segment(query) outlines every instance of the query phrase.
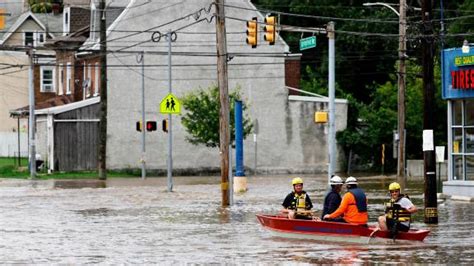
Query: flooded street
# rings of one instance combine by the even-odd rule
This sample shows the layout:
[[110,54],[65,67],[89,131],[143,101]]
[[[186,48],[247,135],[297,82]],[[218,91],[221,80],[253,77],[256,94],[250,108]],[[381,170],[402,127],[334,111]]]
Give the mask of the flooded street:
[[[213,263],[239,264],[274,263],[428,263],[474,264],[474,216],[471,203],[448,201],[439,205],[439,225],[431,226],[424,224],[422,214],[423,200],[421,183],[411,184],[411,189],[407,191],[420,210],[412,227],[419,228],[429,228],[433,230],[424,242],[407,245],[394,244],[388,245],[355,245],[330,243],[274,237],[258,223],[255,217],[256,213],[275,213],[280,209],[282,200],[291,189],[290,177],[285,176],[249,177],[248,193],[234,195],[234,205],[228,208],[221,208],[220,177],[185,177],[175,178],[174,192],[166,193],[166,178],[148,179],[145,186],[138,180],[110,180],[106,189],[61,189],[22,187],[0,187],[0,264],[61,263],[102,263],[106,264],[145,263],[175,264],[194,263],[208,264]],[[383,211],[383,202],[388,196],[386,192],[388,181],[368,179],[359,183],[368,194],[370,223],[375,223],[376,219]],[[321,210],[321,205],[326,189],[326,177],[304,176],[306,190],[310,195],[317,210]]]

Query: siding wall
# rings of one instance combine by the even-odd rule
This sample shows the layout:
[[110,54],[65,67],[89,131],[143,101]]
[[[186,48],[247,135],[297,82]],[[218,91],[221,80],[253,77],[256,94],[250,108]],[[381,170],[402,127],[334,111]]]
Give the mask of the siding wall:
[[[97,159],[99,122],[60,122],[56,121],[54,124],[55,160],[55,170],[64,171],[89,170],[97,170]],[[99,119],[100,104],[96,104],[87,107],[56,115],[55,119]]]

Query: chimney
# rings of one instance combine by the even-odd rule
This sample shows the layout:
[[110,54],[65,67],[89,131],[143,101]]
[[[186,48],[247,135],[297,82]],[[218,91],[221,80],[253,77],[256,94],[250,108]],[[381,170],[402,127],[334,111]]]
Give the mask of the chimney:
[[52,6],[52,13],[55,15],[57,15],[61,13],[61,5],[58,3],[53,3]]

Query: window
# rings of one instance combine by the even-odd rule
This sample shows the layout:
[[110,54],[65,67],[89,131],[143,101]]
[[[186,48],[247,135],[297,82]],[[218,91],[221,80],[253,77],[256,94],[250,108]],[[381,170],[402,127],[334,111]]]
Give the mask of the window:
[[35,48],[36,46],[44,44],[45,40],[45,33],[43,32],[35,32],[34,37],[34,44]]
[[58,94],[61,95],[63,94],[63,90],[64,76],[64,71],[63,64],[59,64],[59,90]]
[[95,71],[94,92],[94,96],[97,96],[99,93],[99,84],[100,80],[99,82],[100,72],[99,63],[96,63],[95,66]]
[[91,40],[95,40],[96,32],[96,17],[97,13],[96,12],[96,7],[92,0],[91,2],[91,12],[90,29],[90,38]]
[[40,75],[41,81],[40,79],[41,84],[40,91],[43,92],[55,92],[54,79],[54,68],[52,67],[41,66],[40,73],[41,71]]
[[34,33],[32,32],[24,32],[24,45],[27,46],[33,46],[34,44]]
[[451,159],[453,164],[452,169],[451,168],[453,180],[474,180],[474,114],[474,100],[470,99],[460,100],[453,101],[451,105],[452,118],[451,133],[452,137],[451,141],[452,149]]
[[63,18],[64,19],[63,24],[63,36],[68,35],[70,31],[70,7],[68,7],[64,9]]
[[91,79],[92,81],[92,68],[91,64],[88,64],[88,69],[87,74],[89,83],[88,84],[88,88],[86,96],[89,97],[90,95],[90,91],[92,88]]
[[71,81],[71,63],[67,63],[66,76],[66,94],[71,94],[71,84],[72,86]]

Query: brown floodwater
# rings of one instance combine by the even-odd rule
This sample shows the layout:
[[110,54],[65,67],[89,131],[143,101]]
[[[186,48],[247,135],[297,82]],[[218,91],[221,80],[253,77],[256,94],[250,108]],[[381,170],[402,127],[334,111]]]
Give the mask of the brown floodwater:
[[[219,177],[175,177],[174,192],[166,192],[166,178],[148,179],[144,182],[137,180],[109,180],[107,188],[59,189],[38,186],[0,187],[0,264],[62,263],[73,264],[93,263],[114,264],[194,264],[271,264],[352,263],[356,264],[385,263],[474,264],[474,216],[471,203],[448,201],[439,204],[439,225],[424,225],[421,211],[416,216],[412,227],[431,229],[431,233],[423,243],[404,245],[397,243],[386,245],[375,244],[361,245],[333,243],[275,237],[259,225],[254,215],[258,213],[276,213],[280,208],[284,197],[291,189],[289,176],[267,176],[263,177],[249,177],[249,190],[245,194],[234,194],[234,204],[228,208],[221,208]],[[359,185],[368,193],[370,222],[375,223],[377,216],[383,212],[383,202],[388,196],[385,189],[389,181],[368,179]],[[319,211],[326,189],[326,177],[304,176],[306,189]],[[410,183],[409,195],[420,210],[423,206],[422,183]]]

